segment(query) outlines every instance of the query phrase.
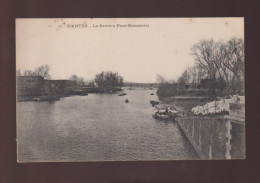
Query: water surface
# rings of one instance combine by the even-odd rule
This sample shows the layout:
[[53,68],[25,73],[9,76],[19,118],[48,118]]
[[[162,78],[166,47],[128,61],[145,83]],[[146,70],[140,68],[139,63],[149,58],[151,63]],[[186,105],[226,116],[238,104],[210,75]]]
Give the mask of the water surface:
[[[119,96],[116,94],[90,94],[87,96],[75,96],[63,98],[59,101],[51,102],[19,102],[17,105],[17,122],[18,152],[18,160],[22,162],[43,161],[93,161],[116,160],[166,160],[189,159],[197,159],[198,157],[193,149],[178,127],[176,123],[170,122],[159,121],[151,117],[154,109],[150,104],[149,100],[158,100],[157,95],[149,95],[157,91],[153,90],[134,89],[136,90],[125,90],[127,96]],[[130,103],[124,102],[127,97]]]

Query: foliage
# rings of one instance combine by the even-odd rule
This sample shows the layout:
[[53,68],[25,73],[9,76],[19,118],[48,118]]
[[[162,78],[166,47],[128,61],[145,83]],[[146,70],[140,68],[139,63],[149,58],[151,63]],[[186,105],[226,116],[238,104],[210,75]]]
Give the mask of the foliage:
[[123,77],[121,76],[116,72],[114,73],[110,71],[106,71],[108,72],[101,72],[101,73],[96,75],[95,80],[94,80],[100,92],[106,92],[119,90],[123,85]]
[[41,66],[35,69],[35,71],[37,75],[37,76],[41,76],[45,79],[51,79],[49,72],[50,70],[50,66],[48,65],[44,65],[42,66]]
[[166,79],[161,75],[157,75],[156,77],[157,81],[159,84],[159,86],[157,90],[157,95],[160,97],[166,97],[176,95],[177,91],[176,84],[174,81],[170,83],[171,82],[166,81]]
[[185,85],[190,84],[192,88],[196,88],[203,89],[207,90],[209,94],[220,94],[224,92],[227,94],[233,94],[242,93],[244,89],[244,44],[242,39],[233,38],[226,42],[216,42],[212,40],[202,40],[192,46],[191,50],[191,54],[195,60],[196,65],[192,67],[188,67],[183,73],[178,81],[178,85],[179,91],[185,90]]
[[220,41],[216,42],[212,40],[202,40],[192,46],[191,50],[191,54],[195,61],[195,65],[186,69],[179,78],[176,85],[174,87],[169,83],[165,79],[165,78],[159,75],[157,77],[157,81],[161,84],[157,92],[160,96],[172,96],[176,94],[185,94],[189,89],[189,92],[199,92],[208,95],[224,95],[243,94],[244,90],[245,71],[244,66],[244,44],[243,39],[233,38],[225,42]]
[[69,79],[69,80],[74,81],[76,81],[78,85],[85,85],[85,83],[84,78],[80,77],[79,77],[76,75],[72,75]]
[[51,79],[51,77],[49,73],[50,69],[50,66],[48,65],[45,65],[37,67],[34,71],[29,70],[25,70],[24,75],[25,76],[41,76],[45,79]]
[[177,84],[175,83],[171,83],[167,82],[162,84],[161,82],[159,85],[159,87],[157,91],[157,95],[161,97],[166,97],[173,96],[177,94],[177,86],[176,88]]

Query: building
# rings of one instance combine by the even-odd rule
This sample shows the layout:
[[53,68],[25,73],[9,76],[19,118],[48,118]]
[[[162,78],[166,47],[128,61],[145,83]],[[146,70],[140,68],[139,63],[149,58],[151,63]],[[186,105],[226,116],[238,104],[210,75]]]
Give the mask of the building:
[[49,95],[51,92],[51,88],[48,82],[45,81],[43,77],[39,76],[17,76],[17,92],[18,98],[21,97],[33,96],[36,97],[43,95]]
[[78,85],[76,81],[66,80],[47,80],[49,83],[54,93],[58,95],[68,95],[73,94],[73,91],[78,88]]
[[46,100],[56,98],[61,96],[65,96],[73,94],[73,91],[78,88],[78,84],[74,81],[66,80],[45,80],[43,77],[39,76],[17,76],[17,96],[19,101],[32,100],[36,97],[41,98],[39,99]]

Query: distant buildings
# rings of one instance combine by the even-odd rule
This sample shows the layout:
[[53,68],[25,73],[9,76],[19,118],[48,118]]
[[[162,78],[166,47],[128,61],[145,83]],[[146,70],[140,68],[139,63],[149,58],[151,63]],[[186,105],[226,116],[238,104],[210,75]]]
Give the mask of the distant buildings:
[[44,80],[43,77],[39,76],[17,76],[17,96],[19,101],[29,100],[33,100],[34,97],[38,97],[42,98],[46,100],[51,99],[52,99],[55,95],[57,99],[57,96],[64,96],[69,95],[74,93],[74,91],[79,89],[79,87],[76,81],[64,80]]
[[40,76],[17,76],[17,92],[18,98],[30,96],[34,96],[47,95],[51,93],[51,88],[48,82],[45,80]]
[[75,90],[78,90],[78,86],[79,87],[76,81],[66,80],[47,80],[47,81],[52,89],[52,92],[53,90],[54,94],[59,95],[68,95],[73,94],[74,89]]

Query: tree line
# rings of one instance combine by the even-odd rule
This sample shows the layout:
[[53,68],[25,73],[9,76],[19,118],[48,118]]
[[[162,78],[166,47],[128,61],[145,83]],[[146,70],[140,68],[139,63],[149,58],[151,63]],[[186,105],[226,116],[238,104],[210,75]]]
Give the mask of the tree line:
[[47,80],[51,79],[51,77],[49,73],[50,69],[50,66],[49,65],[45,65],[37,67],[35,70],[25,70],[23,74],[19,71],[21,70],[17,71],[17,75],[20,76],[40,76]]
[[[107,72],[103,72],[96,74],[94,79],[86,81],[83,77],[80,77],[74,74],[69,78],[69,80],[74,81],[80,86],[84,87],[85,86],[90,87],[97,88],[99,92],[103,92],[116,91],[120,90],[124,83],[124,81],[123,77],[118,74],[118,72],[106,71]],[[40,76],[47,80],[51,79],[50,73],[49,75],[50,70],[50,66],[48,65],[38,66],[35,70],[25,70],[23,75],[19,72],[21,71],[17,71],[17,75],[20,76]]]
[[123,81],[123,77],[118,74],[117,72],[108,71],[104,72],[104,70],[102,73],[96,74],[94,79],[87,81],[83,79],[85,78],[79,77],[76,75],[72,75],[69,79],[73,81],[76,81],[78,85],[90,87],[97,88],[100,93],[120,90],[124,83]]
[[[189,88],[204,91],[204,94],[211,95],[225,95],[240,94],[244,94],[245,69],[244,66],[245,62],[244,43],[243,39],[233,38],[225,42],[221,41],[215,42],[213,39],[209,40],[202,40],[195,44],[191,48],[191,55],[195,61],[195,65],[186,69],[179,78],[176,83],[171,85],[176,85],[175,89],[171,91],[171,95],[181,94]],[[160,85],[162,89],[166,82],[169,86],[169,82],[165,81]],[[162,91],[158,91],[162,93]]]

